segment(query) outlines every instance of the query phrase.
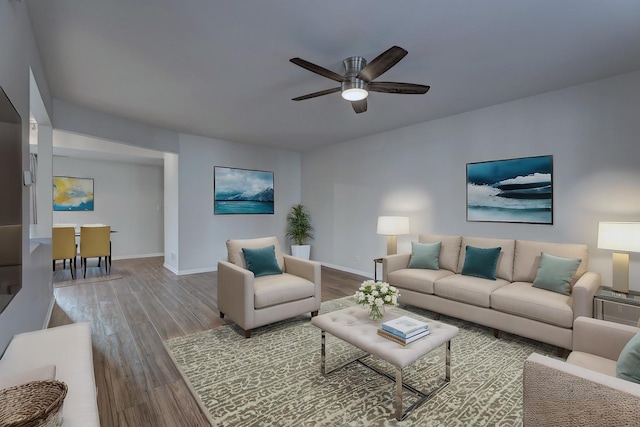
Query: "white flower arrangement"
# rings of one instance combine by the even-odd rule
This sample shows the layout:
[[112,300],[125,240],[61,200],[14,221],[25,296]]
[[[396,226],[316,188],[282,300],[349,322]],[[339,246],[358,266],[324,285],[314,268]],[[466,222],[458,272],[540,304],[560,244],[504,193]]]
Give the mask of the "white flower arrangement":
[[385,282],[377,282],[372,280],[368,280],[363,282],[354,296],[358,305],[368,306],[370,318],[377,320],[381,319],[383,315],[384,306],[397,306],[399,294],[398,289]]

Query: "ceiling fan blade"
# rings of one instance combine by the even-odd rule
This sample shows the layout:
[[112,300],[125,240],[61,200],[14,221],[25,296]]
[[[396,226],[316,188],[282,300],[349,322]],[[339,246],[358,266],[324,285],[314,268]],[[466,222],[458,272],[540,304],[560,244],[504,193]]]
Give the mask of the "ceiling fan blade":
[[314,64],[300,58],[295,57],[289,60],[293,63],[312,72],[320,75],[327,78],[334,80],[338,82],[342,82],[345,80],[344,77],[334,72]]
[[355,112],[359,114],[364,112],[367,111],[367,100],[365,97],[364,99],[357,101],[351,101],[351,104]]
[[312,93],[298,97],[292,99],[292,100],[297,101],[299,101],[313,98],[333,93],[338,92],[342,89],[339,87],[321,91]]
[[358,73],[357,78],[361,79],[367,82],[370,82],[384,73],[398,63],[408,52],[404,49],[398,46],[394,46],[384,52],[374,59],[368,64]]
[[409,83],[387,82],[372,82],[368,84],[369,91],[386,93],[407,94],[423,94],[427,92],[430,88],[430,86]]

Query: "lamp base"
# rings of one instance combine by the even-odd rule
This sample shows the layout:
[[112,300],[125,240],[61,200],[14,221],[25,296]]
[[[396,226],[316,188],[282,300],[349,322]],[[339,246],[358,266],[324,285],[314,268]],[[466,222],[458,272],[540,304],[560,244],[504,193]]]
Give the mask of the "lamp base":
[[387,236],[387,255],[392,255],[397,254],[397,236]]
[[614,252],[613,255],[612,288],[617,292],[628,293],[629,291],[629,253],[622,253]]

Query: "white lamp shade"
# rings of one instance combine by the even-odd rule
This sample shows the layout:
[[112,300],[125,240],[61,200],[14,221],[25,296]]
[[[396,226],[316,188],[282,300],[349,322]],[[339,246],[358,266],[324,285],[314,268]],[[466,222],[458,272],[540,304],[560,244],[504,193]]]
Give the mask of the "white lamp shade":
[[598,248],[620,251],[633,252],[640,252],[640,222],[600,222],[598,234]]
[[393,236],[405,234],[409,234],[409,218],[400,216],[379,216],[377,224],[377,234],[384,235]]

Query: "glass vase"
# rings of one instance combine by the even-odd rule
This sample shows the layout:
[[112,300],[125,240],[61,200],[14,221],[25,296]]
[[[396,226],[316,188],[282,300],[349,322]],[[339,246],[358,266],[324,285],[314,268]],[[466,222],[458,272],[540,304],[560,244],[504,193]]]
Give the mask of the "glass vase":
[[385,313],[385,307],[384,305],[380,306],[374,305],[369,306],[369,311],[368,315],[371,320],[377,321],[382,319]]

